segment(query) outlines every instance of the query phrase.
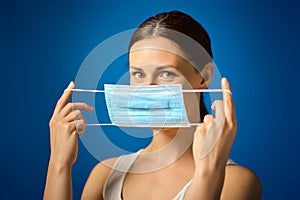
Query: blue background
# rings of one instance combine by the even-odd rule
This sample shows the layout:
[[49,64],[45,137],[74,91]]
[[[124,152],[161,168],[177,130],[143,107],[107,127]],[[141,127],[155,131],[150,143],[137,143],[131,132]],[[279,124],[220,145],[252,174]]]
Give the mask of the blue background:
[[[299,5],[294,1],[267,1],[249,0],[245,1],[161,0],[121,0],[111,1],[0,1],[0,12],[1,117],[0,162],[0,199],[42,199],[49,156],[49,134],[48,123],[57,100],[70,81],[75,79],[77,71],[89,52],[102,41],[115,34],[138,26],[144,19],[158,12],[178,9],[186,12],[202,23],[211,36],[215,61],[222,75],[229,78],[234,95],[238,120],[238,133],[232,149],[231,157],[240,164],[247,166],[258,174],[263,184],[263,199],[300,199],[299,180],[299,149],[298,107],[299,37]],[[84,184],[90,171],[98,161],[90,155],[80,141],[77,161],[73,168],[73,179],[74,199],[79,199]]]

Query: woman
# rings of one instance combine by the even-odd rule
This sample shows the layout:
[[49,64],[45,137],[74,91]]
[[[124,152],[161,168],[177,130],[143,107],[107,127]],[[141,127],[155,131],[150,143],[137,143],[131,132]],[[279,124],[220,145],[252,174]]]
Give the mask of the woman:
[[[153,128],[153,138],[151,144],[137,153],[124,158],[113,158],[102,162],[95,166],[87,181],[82,194],[82,199],[146,199],[231,199],[261,199],[261,185],[258,177],[249,169],[229,162],[228,159],[231,147],[235,137],[236,129],[236,121],[232,95],[228,92],[223,92],[223,101],[213,102],[212,109],[217,111],[215,118],[207,113],[200,93],[192,94],[184,94],[184,99],[189,121],[194,122],[202,122],[189,128]],[[166,13],[162,13],[148,19],[137,29],[132,38],[129,46],[130,80],[130,85],[158,85],[181,84],[183,89],[203,89],[207,87],[211,79],[214,66],[211,61],[212,55],[210,40],[208,35],[201,25],[189,16],[179,11],[173,11]],[[92,107],[84,103],[67,103],[72,93],[68,90],[60,97],[50,122],[50,131],[51,153],[44,195],[44,199],[72,199],[72,191],[71,170],[77,155],[78,135],[84,134],[85,122],[80,110],[93,111]],[[214,135],[218,135],[216,144],[210,144],[211,149],[204,154],[202,145],[208,135]],[[222,82],[222,89],[230,91],[229,82],[223,77]],[[126,171],[118,171],[119,165],[127,165]],[[73,82],[69,84],[68,89],[76,88]],[[142,155],[155,155],[144,160]],[[166,151],[162,150],[166,146],[170,146]],[[183,144],[190,144],[185,149]],[[188,143],[192,137],[194,142]],[[173,162],[164,163],[168,159]]]

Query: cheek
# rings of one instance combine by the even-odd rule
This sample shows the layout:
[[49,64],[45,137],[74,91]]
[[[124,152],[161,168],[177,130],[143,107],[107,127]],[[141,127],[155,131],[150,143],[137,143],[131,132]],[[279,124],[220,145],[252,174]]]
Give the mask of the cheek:
[[134,76],[130,76],[130,85],[134,86],[138,86],[147,84],[147,80],[144,78],[140,78],[142,79],[137,78]]
[[130,77],[130,85],[135,86],[139,85],[139,82],[136,80],[137,79],[131,76]]
[[185,78],[182,78],[181,82],[183,90],[184,89],[190,89],[197,88],[195,86],[197,85],[193,82]]
[[200,120],[200,113],[199,100],[200,94],[198,93],[184,93],[184,98],[185,106],[189,120],[192,123],[199,122]]
[[201,84],[202,78],[202,77],[199,73],[195,72],[195,71],[193,68],[191,69],[184,72],[183,72],[182,76],[183,75],[185,79],[184,80],[184,87],[187,88],[191,89],[191,88],[195,89],[199,89]]

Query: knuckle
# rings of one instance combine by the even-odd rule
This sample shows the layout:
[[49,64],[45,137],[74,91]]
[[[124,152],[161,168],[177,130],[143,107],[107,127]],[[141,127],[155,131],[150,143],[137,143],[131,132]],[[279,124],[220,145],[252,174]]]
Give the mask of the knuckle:
[[74,120],[74,123],[76,127],[80,125],[80,120]]
[[73,103],[67,103],[66,108],[68,109],[72,109],[73,107]]
[[50,128],[53,124],[53,120],[52,117],[49,121],[48,125],[49,125]]
[[236,122],[231,120],[225,120],[225,125],[227,129],[231,131],[236,129]]
[[58,106],[62,106],[63,104],[63,99],[61,98],[57,101],[56,105]]
[[74,112],[73,110],[73,116],[75,120],[76,118],[76,120],[81,118],[81,111],[79,110],[75,110]]
[[61,120],[59,120],[55,122],[55,126],[62,127],[66,126],[65,125]]
[[76,120],[75,123],[77,132],[82,133],[85,128],[85,125],[84,120]]
[[76,118],[77,117],[81,117],[82,115],[81,111],[80,110],[76,110],[74,111],[75,113]]
[[64,126],[66,131],[68,132],[72,132],[73,130],[73,123],[65,123],[65,125]]
[[49,125],[50,127],[54,126],[57,122],[57,119],[53,117],[49,120]]
[[230,130],[234,129],[234,124],[231,122],[226,123],[229,125],[227,125],[229,129]]

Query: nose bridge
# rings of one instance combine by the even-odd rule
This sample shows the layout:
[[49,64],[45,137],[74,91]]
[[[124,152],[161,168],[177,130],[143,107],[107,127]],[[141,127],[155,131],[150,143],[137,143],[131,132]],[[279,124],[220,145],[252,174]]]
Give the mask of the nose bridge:
[[144,81],[144,85],[157,85],[158,83],[157,76],[156,78],[156,73],[152,71],[148,71],[150,72],[146,72],[146,76]]
[[154,73],[153,73],[149,75],[148,74],[147,81],[147,85],[157,85],[158,83],[157,84],[157,79]]

